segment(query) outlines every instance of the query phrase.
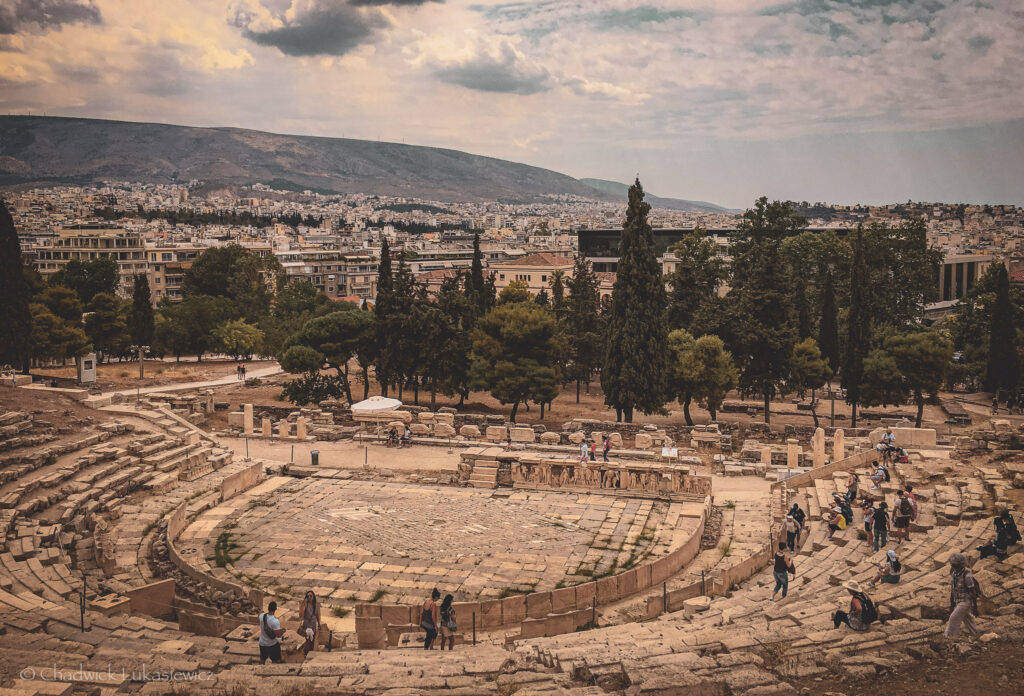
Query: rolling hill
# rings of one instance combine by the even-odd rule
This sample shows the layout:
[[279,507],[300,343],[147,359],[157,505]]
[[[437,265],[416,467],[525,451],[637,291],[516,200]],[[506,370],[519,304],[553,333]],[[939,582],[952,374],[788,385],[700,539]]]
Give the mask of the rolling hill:
[[[734,213],[739,211],[722,207],[712,203],[657,196],[645,191],[645,199],[652,207],[698,213]],[[629,188],[628,184],[593,178],[581,178],[579,181],[595,189],[618,199],[625,199]]]

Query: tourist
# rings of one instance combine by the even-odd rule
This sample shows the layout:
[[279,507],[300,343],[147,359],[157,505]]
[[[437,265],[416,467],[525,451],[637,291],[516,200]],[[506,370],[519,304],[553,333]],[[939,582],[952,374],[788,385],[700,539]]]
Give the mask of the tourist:
[[453,650],[455,631],[457,628],[455,610],[452,604],[454,598],[452,594],[447,594],[444,598],[440,607],[439,613],[440,617],[440,638],[441,636],[440,650],[444,651],[446,640],[448,641],[449,651]]
[[605,435],[603,438],[603,462],[609,462],[609,457],[608,457],[611,447],[611,442],[609,436]]
[[842,509],[835,505],[827,514],[828,527],[829,531],[828,538],[831,539],[836,531],[845,530],[846,526],[846,519],[842,513]]
[[947,638],[956,637],[960,633],[961,624],[965,624],[969,633],[975,638],[979,638],[980,634],[974,619],[978,614],[977,603],[977,585],[973,576],[966,567],[966,557],[960,553],[953,553],[949,559],[950,569],[950,614],[944,634]]
[[774,557],[773,576],[776,582],[774,590],[769,601],[775,601],[776,595],[781,588],[783,600],[787,595],[788,587],[789,574],[795,575],[795,565],[792,560],[786,553],[786,543],[779,542],[777,551]]
[[851,505],[848,500],[837,493],[833,494],[834,506],[839,507],[841,513],[845,519],[846,526],[852,524],[854,518]]
[[236,379],[241,381],[242,377],[242,366],[240,363],[236,365]]
[[438,589],[434,588],[429,599],[425,601],[422,607],[421,622],[421,627],[425,630],[426,634],[424,641],[424,649],[429,650],[438,634],[438,627],[440,624],[440,617],[439,608],[437,601],[441,596]]
[[300,605],[300,609],[299,614],[301,622],[300,633],[305,639],[303,650],[305,654],[315,649],[315,641],[321,625],[320,607],[314,592],[310,589],[306,593]]
[[888,544],[889,521],[890,522],[887,502],[880,502],[872,515],[872,524],[874,540],[873,548],[875,552]]
[[866,499],[863,504],[862,511],[864,519],[864,525],[868,546],[871,547],[873,542],[872,525],[872,520],[875,510],[874,505],[872,500]]
[[411,443],[412,432],[407,423],[404,427],[404,431],[400,439],[400,446],[403,447],[410,445]]
[[596,462],[596,440],[591,440],[589,448],[589,462]]
[[913,484],[909,483],[905,485],[905,495],[908,497],[912,504],[913,512],[911,519],[912,521],[916,521],[918,514],[918,502],[916,496],[913,492]]
[[786,516],[784,524],[786,535],[786,545],[790,552],[795,552],[795,546],[797,538],[799,534],[799,526],[792,514]]
[[277,604],[274,600],[268,604],[267,612],[259,614],[258,621],[260,628],[260,633],[258,641],[259,646],[260,664],[264,664],[268,658],[272,663],[282,663],[280,639],[284,632],[279,621],[275,616]]
[[877,619],[877,611],[872,601],[861,589],[857,582],[851,580],[843,584],[843,588],[849,592],[851,598],[849,611],[845,612],[841,610],[836,611],[833,617],[834,628],[838,629],[843,622],[854,631],[869,631],[869,625]]
[[243,363],[241,366],[240,364],[241,373],[241,377],[243,381],[246,379],[246,367]]
[[1008,509],[1004,509],[1000,516],[1004,524],[1008,539],[1010,545],[1021,542],[1022,537],[1017,527],[1012,515]]
[[879,582],[891,584],[899,584],[902,567],[894,550],[887,551],[886,560],[879,564],[879,572],[873,580],[868,582],[868,588],[872,587]]
[[389,431],[387,439],[387,447],[394,447],[399,445],[399,437],[396,428],[392,426]]
[[585,440],[582,440],[580,447],[580,451],[579,464],[583,465],[587,464],[589,451]]
[[854,469],[850,469],[847,484],[847,491],[845,496],[848,503],[852,504],[856,499],[858,493],[859,483],[859,477]]
[[[806,514],[799,506],[797,503],[794,503],[790,511],[790,513],[798,524],[801,533],[805,525]],[[797,541],[799,541],[800,535],[798,531]]]
[[996,535],[989,543],[976,547],[980,554],[980,558],[983,559],[995,555],[1000,560],[1005,560],[1007,556],[1006,551],[1010,544],[1009,539],[1010,538],[1002,518],[997,516],[994,520]]
[[507,437],[507,440],[504,452],[511,452],[512,448],[512,439],[510,433],[509,433]]
[[897,539],[898,544],[905,540],[910,541],[909,528],[913,513],[913,505],[907,496],[906,498],[902,489],[897,491],[896,498],[894,502],[892,516],[894,530],[894,535]]
[[870,477],[874,484],[871,490],[879,490],[879,484],[883,482],[888,482],[890,479],[887,466],[882,462],[875,462],[877,468],[875,473]]

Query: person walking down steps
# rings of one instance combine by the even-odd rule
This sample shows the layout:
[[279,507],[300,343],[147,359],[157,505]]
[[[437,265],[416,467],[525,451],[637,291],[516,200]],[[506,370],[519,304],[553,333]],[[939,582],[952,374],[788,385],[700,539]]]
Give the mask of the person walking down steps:
[[425,601],[422,607],[421,626],[425,631],[424,650],[430,650],[434,640],[438,635],[438,631],[440,624],[440,613],[437,601],[441,596],[438,589],[434,588],[429,599]]
[[950,556],[950,614],[944,634],[948,638],[954,638],[959,635],[962,625],[966,627],[969,634],[975,639],[981,635],[974,618],[978,615],[977,601],[979,594],[979,587],[974,577],[967,568],[965,555],[959,553],[955,553]]
[[789,575],[791,574],[795,577],[796,572],[795,565],[793,561],[786,552],[786,542],[779,542],[777,551],[774,557],[773,576],[776,583],[775,588],[771,596],[769,601],[774,602],[777,594],[781,588],[783,600],[787,595]]

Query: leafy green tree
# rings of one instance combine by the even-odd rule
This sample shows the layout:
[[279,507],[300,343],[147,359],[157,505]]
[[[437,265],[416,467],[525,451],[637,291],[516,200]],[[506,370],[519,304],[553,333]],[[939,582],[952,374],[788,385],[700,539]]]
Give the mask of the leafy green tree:
[[864,289],[869,310],[876,323],[901,330],[920,322],[926,304],[938,300],[937,280],[943,257],[942,251],[928,244],[927,229],[924,219],[914,218],[892,227],[880,224],[871,224],[864,232],[864,249],[867,283]]
[[545,307],[549,307],[551,304],[551,300],[546,288],[542,288],[534,297],[533,300],[538,306]]
[[991,313],[988,359],[986,371],[986,389],[998,394],[1005,391],[1015,391],[1019,381],[1016,321],[1010,298],[1008,275],[1004,264],[995,264],[993,272],[995,276],[995,300]]
[[109,257],[102,257],[87,261],[71,260],[59,271],[52,276],[50,285],[57,285],[65,287],[73,291],[83,305],[89,304],[94,296],[101,293],[114,295],[117,291],[120,278],[120,273],[117,261]]
[[415,311],[416,306],[428,301],[424,285],[416,281],[404,259],[400,258],[394,277],[393,306],[388,320],[389,324],[385,344],[378,349],[390,351],[393,356],[388,360],[392,366],[399,388],[399,398],[402,399],[404,388],[411,386],[414,391],[414,401],[418,403],[421,366],[425,352],[432,348],[423,344],[419,337],[422,328],[415,323],[417,318]]
[[818,346],[833,375],[840,365],[840,356],[838,332],[837,312],[835,300],[834,284],[832,274],[828,273],[825,278],[824,288],[822,293],[821,312],[818,327],[819,331],[818,338]]
[[676,270],[668,276],[667,280],[671,288],[668,298],[667,318],[670,327],[696,330],[707,325],[709,316],[713,314],[719,286],[727,280],[729,271],[726,261],[718,255],[718,248],[714,241],[706,237],[706,231],[698,226],[673,247],[673,255],[678,259]]
[[847,321],[846,345],[841,375],[841,385],[846,393],[846,401],[851,407],[851,427],[857,427],[857,405],[861,400],[860,389],[864,379],[864,362],[871,346],[871,308],[869,304],[869,277],[864,248],[865,244],[863,228],[859,225],[855,232],[850,278],[850,303]]
[[92,349],[80,321],[70,321],[54,314],[45,304],[33,303],[30,308],[32,318],[31,341],[33,358],[43,362],[59,361],[62,365],[67,359],[85,355]]
[[31,355],[32,317],[29,307],[31,293],[20,248],[19,238],[6,202],[0,199],[0,297],[4,299],[0,304],[0,365],[9,365],[15,369],[27,372]]
[[[832,230],[814,231],[803,230],[798,233],[785,237],[782,242],[782,252],[794,278],[803,282],[807,303],[810,307],[820,307],[823,302],[823,295],[828,277],[848,277],[852,251],[850,245]],[[843,287],[836,303],[844,306],[849,299]],[[834,294],[838,290],[833,287]]]
[[112,356],[127,356],[131,338],[127,323],[124,318],[124,308],[120,299],[108,293],[100,293],[92,299],[91,312],[85,316],[85,332],[98,354],[98,361],[102,363]]
[[191,338],[183,317],[179,311],[161,311],[155,316],[154,329],[154,338],[151,346],[153,354],[161,356],[168,354],[173,354],[179,363],[181,356],[189,352],[191,345]]
[[566,302],[562,324],[567,356],[567,368],[566,377],[576,381],[576,403],[580,402],[581,382],[589,382],[594,371],[601,363],[603,352],[602,342],[601,307],[598,279],[590,264],[581,253],[577,253],[574,259],[573,277],[568,281],[569,296]]
[[550,403],[558,393],[558,376],[554,364],[557,349],[555,343],[556,326],[552,314],[529,302],[499,305],[478,320],[473,332],[471,379],[475,388],[487,390],[503,404],[512,404],[510,419],[514,423],[520,403],[531,401],[541,404]]
[[807,287],[802,275],[794,273],[794,303],[796,311],[796,316],[797,334],[800,341],[810,338],[813,330],[810,307],[808,302],[807,293]]
[[694,363],[697,369],[694,396],[704,408],[708,410],[712,421],[716,420],[718,411],[729,391],[737,386],[739,374],[730,353],[725,350],[723,341],[718,336],[706,335],[696,340],[692,351]]
[[884,348],[894,359],[901,373],[905,392],[912,397],[917,407],[916,427],[921,428],[924,403],[937,403],[938,393],[943,383],[953,352],[951,342],[944,336],[934,331],[920,331],[911,333],[894,335],[887,338],[884,343]]
[[518,303],[521,302],[528,302],[533,298],[526,280],[513,280],[504,288],[500,291],[497,301],[498,305]]
[[615,408],[618,420],[632,421],[634,410],[650,415],[665,404],[667,384],[667,334],[664,317],[667,300],[660,266],[655,255],[653,232],[647,218],[651,206],[644,201],[643,190],[638,179],[629,189],[629,200],[620,243],[620,256],[606,333],[607,339],[601,377],[606,404]]
[[304,373],[315,373],[320,371],[326,362],[325,357],[321,352],[305,345],[297,344],[289,347],[283,353],[280,360],[281,367],[287,372],[299,374]]
[[861,403],[879,406],[898,405],[904,402],[907,396],[899,367],[894,357],[884,349],[876,348],[869,352],[863,362],[862,384],[859,386]]
[[37,296],[36,301],[44,305],[54,315],[69,322],[80,323],[83,312],[83,304],[72,290],[63,286],[51,286]]
[[693,351],[695,343],[693,336],[684,329],[675,329],[667,335],[668,357],[668,393],[682,405],[686,424],[690,426],[694,425],[690,412],[690,406],[697,388],[697,377],[698,369]]
[[252,324],[269,312],[273,293],[283,284],[284,272],[278,261],[272,256],[263,258],[253,255],[236,243],[220,247],[213,247],[200,254],[185,273],[182,284],[182,294],[185,299],[199,295],[231,299],[232,312],[221,319],[243,317]]
[[730,344],[741,370],[739,385],[743,392],[759,394],[763,397],[765,422],[769,424],[771,399],[782,387],[790,371],[790,363],[797,336],[792,307],[793,286],[790,268],[782,253],[782,241],[796,234],[806,226],[806,220],[795,213],[787,203],[771,202],[762,196],[744,215],[733,238],[731,249],[733,257],[733,286],[730,292],[732,313]]
[[131,313],[129,317],[129,322],[131,343],[135,345],[149,345],[153,343],[155,328],[155,317],[148,280],[145,274],[137,274],[134,279]]
[[319,309],[325,312],[332,307],[333,301],[318,292],[307,279],[290,279],[278,293],[274,300],[271,311],[260,319],[258,326],[263,333],[262,354],[266,355],[281,356],[287,338],[298,331],[314,314]]
[[263,338],[263,334],[256,325],[247,323],[241,318],[220,323],[213,331],[213,345],[214,349],[237,359],[242,358],[251,359],[253,355],[261,350]]
[[304,373],[296,379],[283,382],[281,398],[300,406],[311,404],[317,404],[328,399],[337,399],[345,394],[339,378],[334,375],[327,375],[317,372]]
[[325,363],[337,372],[345,396],[349,402],[353,402],[349,377],[349,362],[356,357],[367,333],[372,332],[373,316],[353,305],[348,305],[352,308],[334,312],[309,320],[297,334],[289,339],[289,347],[286,353],[294,346],[305,346],[323,355]]
[[157,321],[156,330],[156,341],[160,346],[160,350],[172,353],[180,360],[181,355],[189,353],[196,355],[197,361],[201,362],[203,354],[215,349],[214,330],[229,317],[233,316],[232,302],[229,298],[204,295],[193,295],[184,298],[179,304],[162,303],[158,311],[163,317],[163,321]]
[[822,387],[832,376],[832,372],[815,341],[809,337],[795,345],[791,365],[791,371],[786,382],[787,391],[795,392],[802,400],[808,390],[811,390],[811,411],[815,427],[819,424],[816,408],[816,390]]

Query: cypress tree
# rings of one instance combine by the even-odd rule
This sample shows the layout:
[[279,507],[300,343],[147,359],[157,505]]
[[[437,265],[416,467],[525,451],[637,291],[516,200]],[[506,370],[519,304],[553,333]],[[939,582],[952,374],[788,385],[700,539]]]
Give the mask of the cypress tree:
[[375,364],[375,373],[381,388],[381,394],[386,397],[389,385],[393,376],[392,357],[393,336],[389,335],[389,319],[393,311],[394,297],[394,285],[390,247],[387,239],[383,237],[378,268],[377,291],[375,307],[377,339],[377,354]]
[[806,283],[801,274],[797,271],[795,285],[795,299],[797,318],[797,325],[798,337],[801,341],[811,337],[812,329],[811,311],[808,303]]
[[643,201],[644,193],[638,178],[629,190],[629,200],[620,243],[620,254],[607,331],[607,342],[601,375],[606,404],[615,408],[618,419],[631,423],[635,409],[648,415],[664,405],[667,392],[667,335],[664,318],[667,301],[664,282],[654,249],[653,232],[647,218],[651,206]]
[[30,339],[32,330],[32,322],[29,306],[29,289],[26,279],[18,235],[15,229],[13,219],[4,200],[0,199],[0,299],[0,364],[9,365],[16,370],[21,369],[27,373],[31,351]]
[[851,426],[856,428],[856,409],[859,401],[864,372],[864,362],[869,350],[871,334],[870,312],[868,306],[868,268],[865,260],[863,227],[858,226],[855,235],[851,270],[850,303],[848,318],[846,347],[841,376],[841,386],[846,392],[846,402],[851,405]]
[[1016,345],[1016,330],[1014,324],[1014,313],[1009,294],[1009,284],[1007,270],[1003,264],[999,264],[994,268],[995,278],[995,300],[991,314],[988,359],[986,371],[986,388],[998,395],[1000,391],[1012,391],[1016,389],[1019,379]]
[[569,296],[566,302],[564,322],[568,352],[568,376],[576,381],[576,404],[580,401],[581,382],[585,381],[589,384],[592,373],[600,364],[602,357],[599,317],[601,306],[598,280],[590,264],[581,253],[577,253],[574,260],[573,276],[568,282]]
[[819,330],[818,345],[822,355],[826,360],[834,374],[838,369],[840,359],[838,334],[837,315],[835,301],[834,283],[831,272],[826,274],[822,298],[822,306]]
[[155,323],[149,283],[145,274],[137,274],[134,279],[131,313],[129,317],[131,340],[134,345],[151,345],[153,340]]
[[466,286],[466,292],[476,308],[478,316],[484,315],[489,307],[483,269],[483,258],[480,246],[480,236],[477,232],[474,236],[473,251],[470,273]]

